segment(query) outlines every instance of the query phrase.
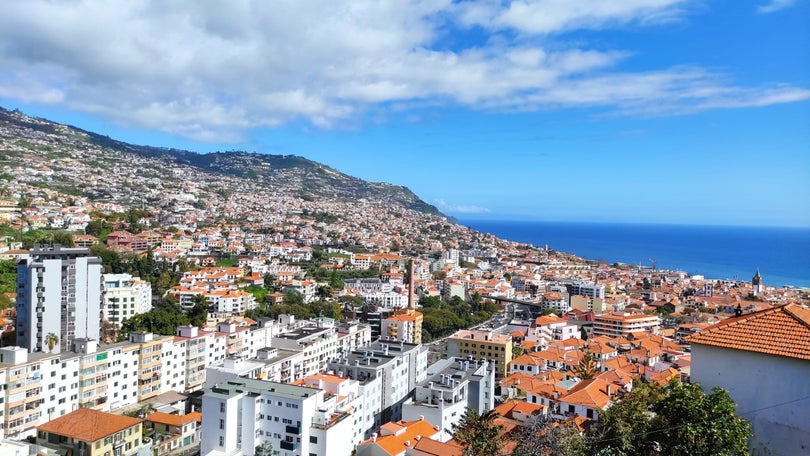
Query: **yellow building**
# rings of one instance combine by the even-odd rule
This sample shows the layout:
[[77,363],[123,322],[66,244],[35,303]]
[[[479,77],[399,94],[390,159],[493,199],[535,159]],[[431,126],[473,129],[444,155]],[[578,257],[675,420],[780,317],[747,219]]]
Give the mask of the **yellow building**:
[[144,445],[142,433],[142,420],[86,408],[80,408],[68,414],[37,427],[37,444],[60,451],[71,452],[76,455],[97,456],[129,456],[137,453]]
[[165,337],[155,339],[153,334],[144,332],[130,332],[130,341],[140,345],[137,346],[138,360],[138,400],[142,401],[160,394],[161,383],[160,376],[162,365],[161,357],[162,353],[162,343]]
[[381,336],[383,340],[387,340],[402,341],[408,343],[421,344],[422,338],[422,330],[423,314],[417,311],[411,309],[407,309],[391,316],[383,320],[381,324]]
[[447,338],[447,357],[467,357],[471,356],[476,359],[486,358],[494,364],[496,377],[501,378],[506,375],[508,365],[512,359],[513,340],[511,336],[498,334],[491,331],[479,330],[461,330]]

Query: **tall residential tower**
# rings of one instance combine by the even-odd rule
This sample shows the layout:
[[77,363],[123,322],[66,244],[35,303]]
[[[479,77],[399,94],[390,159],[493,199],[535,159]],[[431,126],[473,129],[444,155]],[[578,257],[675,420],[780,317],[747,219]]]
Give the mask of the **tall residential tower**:
[[89,257],[89,248],[67,248],[60,245],[47,246],[36,246],[30,250],[29,257],[17,263],[17,321],[16,326],[17,344],[30,352],[49,351],[48,337],[51,333],[59,338],[52,351],[70,350],[76,339],[99,339],[101,326],[102,286],[102,262],[98,257]]

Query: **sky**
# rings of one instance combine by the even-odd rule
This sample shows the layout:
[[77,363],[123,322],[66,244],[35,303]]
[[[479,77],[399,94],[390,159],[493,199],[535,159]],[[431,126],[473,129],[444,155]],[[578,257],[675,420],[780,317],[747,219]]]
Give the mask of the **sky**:
[[810,0],[532,0],[510,1],[395,0],[387,1],[287,0],[60,1],[28,0],[4,3],[0,21],[0,105],[137,144],[180,148],[201,152],[239,150],[303,156],[364,179],[404,185],[447,214],[463,220],[490,219],[810,227]]

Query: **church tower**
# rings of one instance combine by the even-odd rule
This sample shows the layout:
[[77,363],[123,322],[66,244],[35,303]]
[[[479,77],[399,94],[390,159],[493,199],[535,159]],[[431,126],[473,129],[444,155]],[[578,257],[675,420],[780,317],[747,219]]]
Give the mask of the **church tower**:
[[762,278],[759,271],[758,268],[755,275],[752,279],[752,292],[754,296],[756,296],[760,294],[762,290],[763,285],[762,284]]

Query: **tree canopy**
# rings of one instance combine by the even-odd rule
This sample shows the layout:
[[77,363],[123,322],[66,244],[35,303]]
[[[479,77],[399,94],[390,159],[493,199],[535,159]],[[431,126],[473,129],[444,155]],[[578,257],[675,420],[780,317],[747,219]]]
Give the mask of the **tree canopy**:
[[566,423],[553,423],[543,416],[532,419],[512,437],[517,443],[515,455],[563,455],[574,456],[607,455],[617,456],[678,455],[723,455],[727,456],[748,454],[747,443],[752,434],[750,424],[744,419],[736,415],[734,403],[726,391],[716,388],[708,394],[704,393],[698,384],[687,384],[674,381],[663,387],[652,384],[642,383],[625,395],[623,399],[599,414],[599,422],[594,424],[583,434]]
[[499,454],[503,441],[502,433],[503,427],[494,421],[499,415],[493,410],[486,411],[479,415],[475,409],[467,408],[465,414],[462,418],[459,423],[453,425],[451,431],[455,440],[464,445],[464,456],[487,456]]
[[644,383],[636,387],[621,400],[600,414],[599,419],[584,435],[560,430],[550,426],[530,426],[517,435],[519,454],[565,454],[574,456],[599,455],[644,456],[653,454],[666,455],[723,455],[727,456],[748,454],[747,443],[752,433],[750,425],[746,420],[736,415],[734,403],[726,391],[716,388],[706,395],[698,384],[673,381],[663,387]]

